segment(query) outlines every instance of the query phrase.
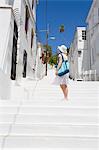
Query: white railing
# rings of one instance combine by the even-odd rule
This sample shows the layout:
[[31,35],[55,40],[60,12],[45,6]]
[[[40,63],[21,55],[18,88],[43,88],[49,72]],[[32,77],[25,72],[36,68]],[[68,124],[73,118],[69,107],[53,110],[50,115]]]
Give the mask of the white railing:
[[96,70],[87,70],[89,71],[84,71],[82,75],[83,76],[83,80],[86,81],[96,81],[97,79],[96,74]]

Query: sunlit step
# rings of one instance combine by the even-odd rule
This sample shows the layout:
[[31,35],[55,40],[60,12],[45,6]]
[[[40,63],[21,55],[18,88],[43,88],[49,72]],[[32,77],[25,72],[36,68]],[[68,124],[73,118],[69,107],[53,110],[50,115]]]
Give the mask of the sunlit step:
[[67,124],[73,123],[71,124],[75,123],[79,123],[86,124],[84,123],[90,124],[94,124],[92,123],[97,124],[99,123],[99,117],[97,116],[90,116],[86,114],[87,115],[82,115],[78,114],[77,116],[72,114],[73,115],[65,115],[67,114],[63,115],[59,115],[59,114],[54,115],[42,114],[43,115],[38,114],[34,115],[29,114],[25,115],[27,114],[19,114],[16,118],[15,124],[16,123],[23,123],[27,124],[38,123],[47,123],[45,122],[50,123],[61,123],[59,122],[64,123],[69,123]]
[[64,114],[71,115],[69,114],[73,115],[71,114],[75,115],[73,114],[78,115],[76,114],[87,115],[85,114],[90,115],[99,115],[99,107],[77,107],[61,106],[21,106],[21,108],[17,107],[12,107],[14,106],[10,107],[10,106],[8,107],[0,107],[0,114],[7,114],[11,113],[15,114],[19,113],[20,114],[22,113],[23,114],[27,113],[25,114],[50,114],[48,115],[52,114],[50,115],[55,114],[60,114],[58,115],[62,114],[60,115]]
[[13,136],[14,135],[18,135],[23,136],[21,135],[34,136],[66,136],[73,137],[77,136],[82,137],[99,137],[99,126],[97,125],[69,125],[63,124],[65,125],[59,124],[34,124],[30,125],[22,124],[14,124],[16,125],[12,125],[11,130],[9,134],[9,135]]
[[54,137],[56,136],[8,136],[7,138],[6,136],[5,146],[3,147],[8,148],[34,148],[32,149],[37,148],[65,148],[67,150],[67,148],[83,148],[81,149],[86,148],[86,149],[88,148],[92,148],[90,149],[95,148],[93,149],[98,150],[98,143],[99,139],[94,137],[79,137],[75,136],[75,137],[58,136]]
[[75,98],[77,97],[73,98],[75,97],[71,98],[70,96],[68,101],[65,101],[62,97],[58,98],[57,97],[51,98],[50,97],[46,99],[45,99],[42,97],[38,98],[34,98],[29,100],[18,99],[20,100],[14,101],[16,100],[6,101],[6,100],[4,101],[0,100],[0,106],[3,107],[8,107],[6,106],[11,107],[9,106],[14,107],[18,107],[27,105],[28,106],[36,106],[34,105],[39,106],[72,106],[70,107],[74,106],[81,107],[85,106],[85,107],[87,106],[92,107],[90,106],[94,107],[97,106],[95,107],[99,106],[99,102],[97,98],[95,99],[94,99],[91,97],[86,99],[86,98],[79,97]]
[[[38,107],[37,105],[37,107],[33,106],[35,107],[31,106],[29,107],[25,106],[27,107],[22,106],[19,111],[19,114],[22,114],[20,113],[25,114],[47,114],[51,115],[55,114],[59,115],[57,114],[61,115],[59,114],[64,115],[64,114],[69,115],[73,115],[71,114],[75,115],[79,115],[77,114],[82,115],[86,115],[86,114],[90,116],[97,115],[95,116],[99,116],[99,107],[76,107],[60,106],[49,106],[45,107],[47,106],[43,107],[45,106]],[[11,109],[11,108],[7,108],[6,111],[10,112],[12,111],[10,111]],[[6,110],[2,111],[5,112],[5,111]]]

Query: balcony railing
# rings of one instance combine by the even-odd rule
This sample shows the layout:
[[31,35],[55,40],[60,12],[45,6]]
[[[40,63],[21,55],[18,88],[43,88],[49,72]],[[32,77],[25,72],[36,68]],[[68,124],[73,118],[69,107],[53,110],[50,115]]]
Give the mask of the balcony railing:
[[97,79],[96,74],[96,70],[86,70],[88,71],[85,71],[82,73],[82,77],[84,81],[96,81]]

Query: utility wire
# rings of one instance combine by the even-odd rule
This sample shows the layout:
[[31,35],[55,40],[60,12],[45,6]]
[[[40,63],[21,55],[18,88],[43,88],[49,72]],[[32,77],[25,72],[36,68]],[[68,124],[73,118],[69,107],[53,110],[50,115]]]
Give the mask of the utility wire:
[[48,28],[48,22],[47,18],[48,8],[48,1],[46,0],[45,15],[45,20],[46,32],[46,45],[48,42],[48,31],[49,33]]

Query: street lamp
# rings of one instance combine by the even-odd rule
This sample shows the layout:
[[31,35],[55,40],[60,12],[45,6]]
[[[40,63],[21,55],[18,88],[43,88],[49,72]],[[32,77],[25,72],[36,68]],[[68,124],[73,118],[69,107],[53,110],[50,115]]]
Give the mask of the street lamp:
[[49,40],[55,40],[56,38],[52,36],[52,37],[49,38]]

